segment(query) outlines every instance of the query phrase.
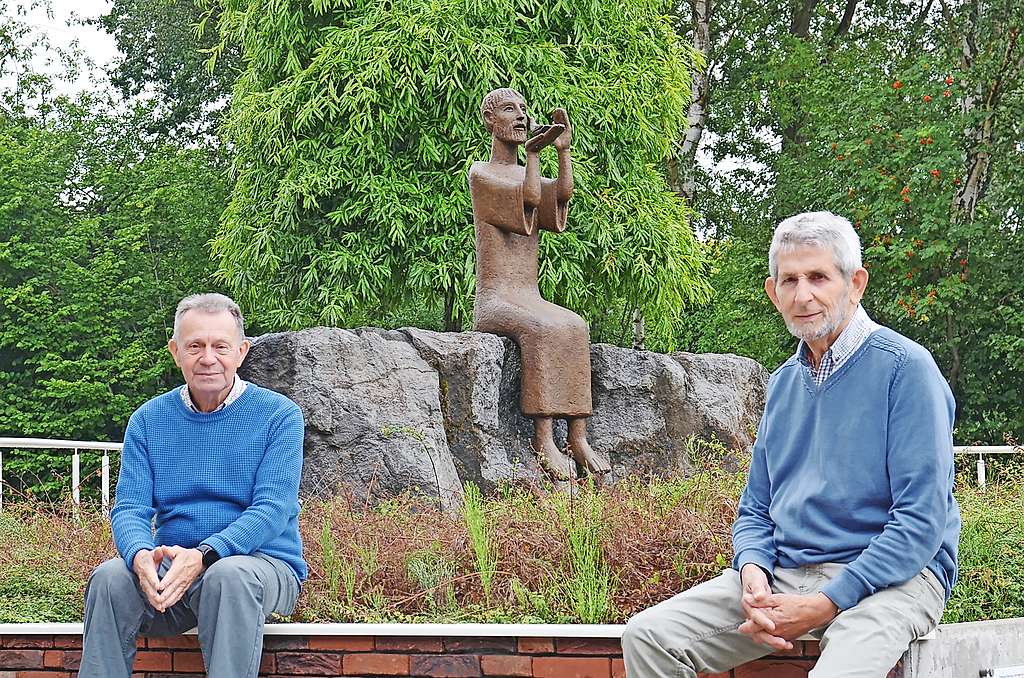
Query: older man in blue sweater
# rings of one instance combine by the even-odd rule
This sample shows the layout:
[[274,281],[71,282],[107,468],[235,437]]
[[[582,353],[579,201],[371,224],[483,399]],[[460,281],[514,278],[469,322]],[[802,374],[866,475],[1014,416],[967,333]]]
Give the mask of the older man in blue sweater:
[[951,392],[928,351],[911,340],[873,322],[860,305],[869,275],[862,265],[859,239],[848,221],[827,212],[801,214],[779,223],[772,240],[765,291],[800,343],[795,354],[770,376],[765,410],[753,450],[750,472],[733,529],[734,559],[730,570],[631,618],[622,639],[628,678],[691,678],[699,673],[718,673],[775,651],[791,649],[794,640],[808,633],[820,639],[821,655],[810,675],[819,678],[884,678],[913,640],[935,628],[955,580],[960,516],[953,494],[952,430],[955,406]]
[[298,406],[282,395],[238,379],[236,372],[249,348],[239,307],[223,294],[203,294],[185,298],[178,306],[169,348],[187,383],[144,404],[132,415],[127,426],[115,502],[111,515],[114,539],[120,555],[96,568],[86,590],[83,650],[79,678],[130,678],[138,634],[167,637],[196,627],[208,675],[212,678],[255,678],[260,665],[264,619],[272,613],[289,614],[295,606],[300,587],[307,574],[297,523],[304,423]]

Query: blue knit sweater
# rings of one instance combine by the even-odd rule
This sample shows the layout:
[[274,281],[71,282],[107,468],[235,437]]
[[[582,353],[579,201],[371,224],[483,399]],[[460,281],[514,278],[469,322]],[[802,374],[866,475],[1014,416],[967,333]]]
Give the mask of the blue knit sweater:
[[[308,576],[297,523],[299,510],[298,491],[302,461],[304,422],[298,406],[284,396],[250,383],[238,399],[221,411],[205,414],[189,411],[176,389],[146,402],[131,417],[126,430],[115,503],[110,515],[116,546],[130,569],[137,551],[161,545],[177,545],[191,549],[202,543],[212,546],[222,557],[260,552],[286,562],[301,582]],[[156,535],[151,532],[151,521],[155,515]]]
[[771,572],[776,565],[790,568],[825,562],[847,563],[847,568],[821,590],[841,609],[848,609],[873,592],[905,582],[928,566],[945,588],[947,599],[955,581],[960,515],[953,493],[952,430],[955,406],[949,387],[926,349],[888,328],[875,331],[839,369],[818,388],[794,355],[770,377],[765,411],[755,443],[748,482],[733,530],[736,569],[752,562]]

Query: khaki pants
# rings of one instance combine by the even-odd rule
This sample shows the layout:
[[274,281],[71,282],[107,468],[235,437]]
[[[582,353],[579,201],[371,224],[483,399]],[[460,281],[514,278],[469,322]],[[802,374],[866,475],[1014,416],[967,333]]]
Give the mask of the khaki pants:
[[[629,620],[621,640],[628,678],[694,678],[697,673],[719,673],[772,653],[770,647],[756,643],[736,629],[745,619],[740,603],[741,590],[739,573],[729,568],[716,578],[694,587],[640,613]],[[828,626],[810,632],[820,640],[821,655],[810,674],[812,678],[884,678],[897,662],[912,641],[936,628],[944,607],[944,590],[934,575],[927,568],[907,582],[878,592],[838,615]],[[843,564],[826,563],[794,569],[775,568],[772,588],[777,593],[814,594],[843,570]]]

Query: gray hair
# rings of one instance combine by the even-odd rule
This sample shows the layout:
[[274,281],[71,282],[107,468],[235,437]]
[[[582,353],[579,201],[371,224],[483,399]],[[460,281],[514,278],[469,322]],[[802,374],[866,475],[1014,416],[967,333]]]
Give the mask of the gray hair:
[[488,131],[491,132],[491,125],[487,120],[485,113],[492,112],[498,103],[512,97],[515,97],[525,102],[525,98],[520,93],[513,89],[507,88],[498,88],[490,92],[483,98],[480,109],[480,117]]
[[217,293],[203,293],[188,296],[182,299],[177,306],[174,321],[173,338],[176,342],[179,338],[180,319],[189,311],[196,310],[208,313],[218,313],[224,311],[229,312],[234,319],[238,330],[240,340],[245,340],[244,327],[244,319],[237,303],[225,295]]
[[830,212],[821,211],[798,214],[784,220],[775,229],[769,252],[769,271],[772,278],[778,278],[778,258],[780,254],[791,252],[801,247],[816,247],[830,251],[835,265],[847,281],[851,280],[854,272],[862,266],[861,245],[858,235],[848,220]]

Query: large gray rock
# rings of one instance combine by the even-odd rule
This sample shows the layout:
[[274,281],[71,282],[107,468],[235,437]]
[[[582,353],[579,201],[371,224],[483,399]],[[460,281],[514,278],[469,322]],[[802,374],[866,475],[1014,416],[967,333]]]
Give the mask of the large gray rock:
[[[504,480],[547,482],[531,448],[532,421],[519,412],[521,365],[518,349],[512,341],[484,333],[439,333],[410,328],[388,331],[374,329],[348,330],[318,328],[299,332],[269,335],[256,339],[242,372],[243,377],[288,395],[302,407],[307,423],[303,494],[327,495],[344,489],[369,502],[416,486],[449,508],[461,502],[461,482],[472,481],[489,491]],[[594,414],[587,422],[593,450],[611,461],[610,483],[633,473],[676,474],[689,470],[688,445],[692,437],[716,439],[731,449],[747,448],[762,410],[767,374],[754,360],[728,355],[661,354],[598,344],[591,347]],[[564,446],[565,425],[556,424],[556,441]]]

